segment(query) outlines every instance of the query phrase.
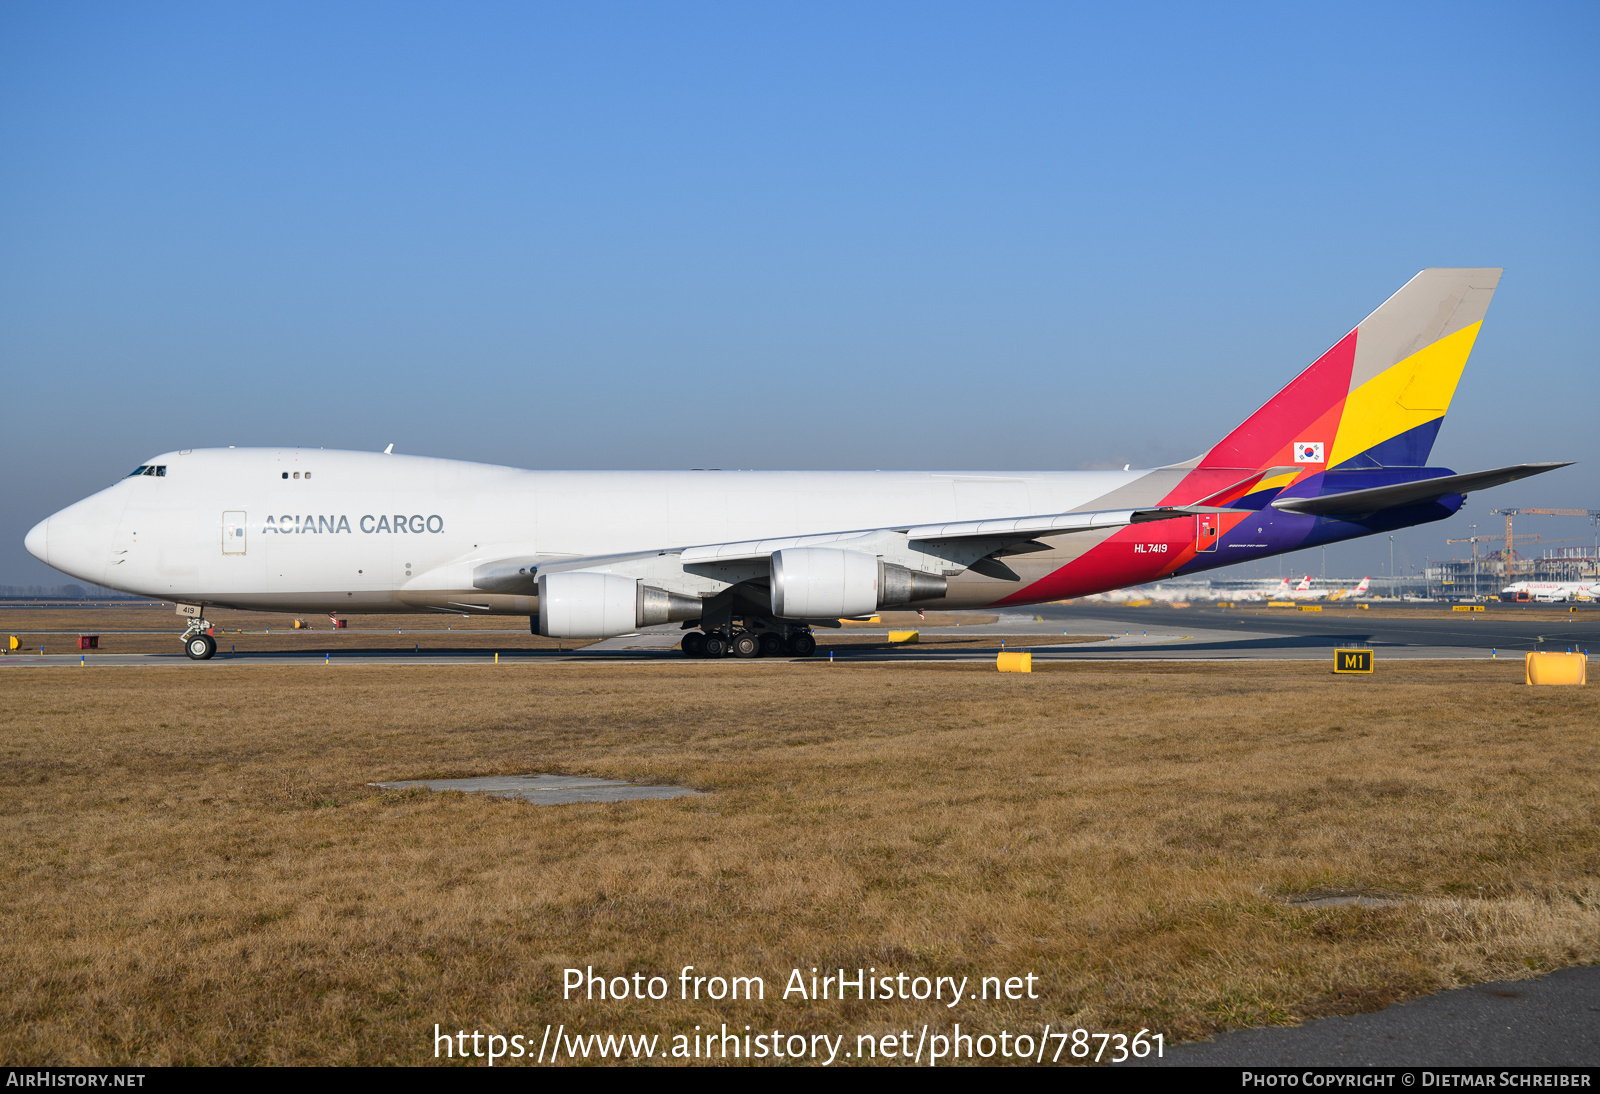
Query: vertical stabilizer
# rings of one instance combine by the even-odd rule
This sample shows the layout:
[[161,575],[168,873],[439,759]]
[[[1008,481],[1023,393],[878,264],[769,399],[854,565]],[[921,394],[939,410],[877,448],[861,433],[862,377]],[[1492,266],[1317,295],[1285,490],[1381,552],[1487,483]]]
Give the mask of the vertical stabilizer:
[[1499,268],[1434,268],[1419,273],[1199,461],[1199,469],[1255,469],[1292,464],[1299,470],[1262,482],[1257,489],[1278,489],[1322,471],[1424,466],[1502,272]]

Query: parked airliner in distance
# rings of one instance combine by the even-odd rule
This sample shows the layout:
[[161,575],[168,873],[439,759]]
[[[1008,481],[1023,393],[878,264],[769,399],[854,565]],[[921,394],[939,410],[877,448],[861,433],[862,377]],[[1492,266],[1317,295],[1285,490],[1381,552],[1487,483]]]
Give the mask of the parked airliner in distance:
[[1331,601],[1364,597],[1368,594],[1370,586],[1370,577],[1364,577],[1359,584],[1350,589],[1313,588],[1311,575],[1305,575],[1300,583],[1291,590],[1287,589],[1280,594],[1273,594],[1284,599],[1313,601],[1327,599]]
[[809,655],[815,628],[889,607],[964,608],[1023,605],[1101,592],[1447,518],[1468,493],[1565,465],[1537,462],[1460,475],[1426,462],[1501,274],[1499,269],[1429,269],[1418,274],[1237,428],[1199,457],[1172,466],[1121,471],[953,472],[539,472],[435,458],[314,449],[180,449],[150,458],[116,484],[51,516],[27,533],[26,547],[35,557],[80,580],[177,603],[189,657],[208,658],[216,649],[203,613],[211,607],[352,613],[426,611],[527,615],[534,632],[553,637],[604,637],[681,621],[688,656]]
[[1558,603],[1572,601],[1590,601],[1600,599],[1600,582],[1548,582],[1524,581],[1511,584],[1500,591],[1499,599],[1504,602],[1523,602]]

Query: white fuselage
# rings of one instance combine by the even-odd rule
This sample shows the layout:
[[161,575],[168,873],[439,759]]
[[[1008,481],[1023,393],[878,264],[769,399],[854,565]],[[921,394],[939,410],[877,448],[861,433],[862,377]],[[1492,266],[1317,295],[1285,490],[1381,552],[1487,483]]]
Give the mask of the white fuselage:
[[[1140,478],[1148,472],[931,472],[535,471],[427,457],[303,449],[214,449],[166,453],[147,462],[166,468],[163,476],[133,476],[53,515],[28,534],[28,549],[57,569],[94,584],[181,603],[334,612],[469,610],[530,614],[538,603],[528,595],[486,594],[472,584],[476,566],[515,555],[551,560],[657,551],[720,542],[1073,510]],[[1008,560],[1025,580],[1048,573],[1105,537],[1080,533],[1040,553]],[[949,606],[976,606],[1016,593],[1019,584],[970,573],[950,582]]]

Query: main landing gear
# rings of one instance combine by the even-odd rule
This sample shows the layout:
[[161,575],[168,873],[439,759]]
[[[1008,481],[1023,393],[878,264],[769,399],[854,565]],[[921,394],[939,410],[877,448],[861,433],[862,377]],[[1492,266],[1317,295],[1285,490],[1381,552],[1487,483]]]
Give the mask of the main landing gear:
[[729,655],[744,658],[789,656],[794,657],[810,657],[816,649],[816,641],[808,629],[774,623],[769,626],[759,624],[759,629],[729,626],[715,631],[691,631],[682,639],[681,648],[687,657],[716,659]]
[[199,618],[192,620],[182,639],[185,652],[191,660],[208,660],[216,653],[217,644],[214,638],[207,632],[213,626],[205,620]]

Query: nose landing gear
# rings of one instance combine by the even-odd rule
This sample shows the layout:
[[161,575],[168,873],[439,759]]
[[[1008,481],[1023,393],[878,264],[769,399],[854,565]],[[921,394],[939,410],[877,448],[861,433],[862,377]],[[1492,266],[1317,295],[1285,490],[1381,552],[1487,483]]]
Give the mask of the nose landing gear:
[[182,639],[186,655],[192,660],[208,660],[215,654],[217,647],[216,641],[208,632],[213,625],[201,618],[193,618]]

